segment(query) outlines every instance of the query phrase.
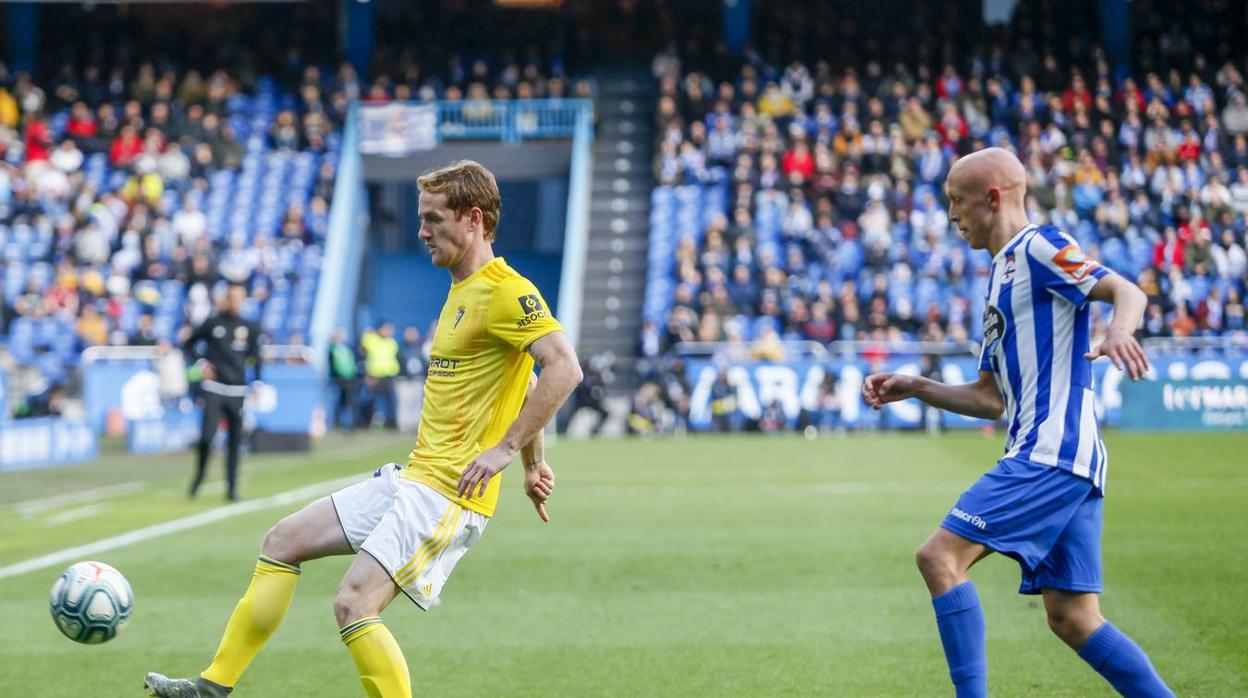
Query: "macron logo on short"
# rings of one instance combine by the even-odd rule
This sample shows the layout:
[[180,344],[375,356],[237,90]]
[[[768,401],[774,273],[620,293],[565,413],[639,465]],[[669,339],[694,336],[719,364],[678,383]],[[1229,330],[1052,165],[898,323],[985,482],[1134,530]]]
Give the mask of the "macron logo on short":
[[982,530],[986,528],[987,522],[978,516],[970,514],[961,510],[956,507],[953,507],[950,512],[951,515],[968,523]]

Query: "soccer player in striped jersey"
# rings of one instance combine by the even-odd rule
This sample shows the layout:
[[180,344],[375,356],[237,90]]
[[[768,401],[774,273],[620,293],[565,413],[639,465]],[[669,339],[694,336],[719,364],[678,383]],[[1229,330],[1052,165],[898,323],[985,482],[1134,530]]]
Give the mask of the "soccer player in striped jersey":
[[[232,614],[211,664],[197,678],[178,679],[151,672],[144,677],[149,694],[161,698],[216,698],[227,695],[287,613],[304,562],[333,555],[355,555],[333,602],[342,640],[355,661],[365,693],[372,698],[412,698],[411,680],[404,655],[379,615],[400,593],[424,610],[430,609],[459,558],[480,538],[497,504],[502,470],[519,454],[524,464],[523,488],[542,520],[549,521],[545,505],[554,488],[553,470],[545,463],[541,430],[583,377],[575,352],[535,286],[492,253],[501,204],[495,177],[477,162],[461,161],[419,177],[420,239],[428,245],[434,264],[450,271],[452,282],[435,331],[417,442],[404,464],[387,463],[360,482],[317,501],[278,522],[264,538],[251,584]],[[534,381],[534,362],[543,369]]]
[[[950,217],[974,249],[985,249],[993,256],[978,381],[954,387],[920,377],[885,373],[868,376],[862,391],[872,408],[912,397],[939,408],[996,421],[1004,413],[1009,426],[1005,453],[995,466],[965,491],[917,554],[917,565],[929,589],[956,696],[987,696],[987,673],[984,621],[978,595],[967,573],[976,562],[994,551],[1016,559],[1022,570],[1021,594],[1042,594],[1051,630],[1125,696],[1173,696],[1140,647],[1101,615],[1098,600],[1102,587],[1100,545],[1103,497],[1108,460],[1094,414],[1091,361],[1105,356],[1136,381],[1149,371],[1148,360],[1133,335],[1143,315],[1147,298],[1135,285],[1083,255],[1075,241],[1057,227],[1031,225],[1025,210],[1026,174],[1021,162],[1008,150],[990,147],[957,160],[945,182]],[[1089,301],[1093,300],[1113,303],[1113,318],[1103,343],[1090,348]]]

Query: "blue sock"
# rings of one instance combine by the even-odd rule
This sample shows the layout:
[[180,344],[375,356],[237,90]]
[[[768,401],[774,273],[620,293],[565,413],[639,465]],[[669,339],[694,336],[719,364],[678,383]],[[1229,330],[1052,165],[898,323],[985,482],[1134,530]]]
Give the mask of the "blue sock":
[[987,673],[985,627],[984,617],[975,586],[967,581],[932,599],[938,628],[957,698],[979,698],[987,696]]
[[1147,656],[1138,645],[1109,622],[1105,622],[1084,642],[1077,654],[1096,670],[1121,694],[1130,698],[1173,698],[1175,694],[1171,691],[1158,674]]

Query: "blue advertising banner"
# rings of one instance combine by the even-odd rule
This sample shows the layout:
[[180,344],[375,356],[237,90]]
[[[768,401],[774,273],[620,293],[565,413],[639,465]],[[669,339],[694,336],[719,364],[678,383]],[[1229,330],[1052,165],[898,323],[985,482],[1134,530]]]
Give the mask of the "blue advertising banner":
[[1176,431],[1241,430],[1248,429],[1248,380],[1241,378],[1236,380],[1216,379],[1203,380],[1158,378],[1123,385],[1123,429],[1138,431]]
[[162,414],[159,395],[159,378],[154,369],[154,362],[147,360],[134,360],[116,361],[104,360],[86,364],[83,369],[83,394],[87,422],[98,432],[105,429],[112,414],[114,421],[121,419],[126,421],[155,419]]
[[321,404],[323,388],[316,368],[309,364],[271,364],[264,367],[264,384],[249,405],[255,416],[255,428],[269,432],[309,434],[314,412]]
[[[164,447],[155,450],[169,450],[169,445],[181,438],[176,435],[183,427],[182,409],[171,405],[160,396],[160,380],[151,361],[104,361],[89,363],[83,370],[86,421],[97,433],[106,430],[128,434],[132,448],[139,446],[138,452],[151,452],[157,443],[166,443]],[[264,431],[286,433],[309,433],[316,409],[322,404],[323,385],[316,368],[309,364],[289,364],[269,363],[263,370],[264,381],[256,393],[247,398],[247,415],[255,421],[250,426]],[[137,423],[141,425],[137,430],[131,427]]]
[[[832,378],[837,404],[836,424],[844,427],[919,428],[924,422],[923,406],[916,399],[890,404],[876,414],[861,399],[862,382],[871,372],[892,371],[915,375],[920,371],[919,357],[896,357],[873,363],[865,359],[810,359],[779,363],[763,362],[720,363],[708,359],[687,361],[686,375],[692,386],[690,428],[706,429],[712,426],[713,387],[722,369],[735,393],[736,407],[732,417],[738,421],[759,419],[765,408],[777,403],[792,428],[804,411],[818,422],[828,376]],[[1133,429],[1154,429],[1164,421],[1171,429],[1248,428],[1245,409],[1236,402],[1248,383],[1248,352],[1211,355],[1152,356],[1153,379],[1132,383],[1106,359],[1093,363],[1097,416],[1102,424]],[[940,371],[944,382],[954,384],[973,381],[978,373],[977,359],[969,356],[943,357]],[[943,427],[954,428],[982,426],[984,421],[946,412],[940,414]],[[1126,407],[1126,395],[1133,403]]]
[[[767,406],[777,402],[792,428],[804,412],[818,414],[824,401],[825,382],[830,374],[834,382],[838,410],[836,425],[845,427],[918,428],[923,424],[924,408],[918,400],[909,400],[888,405],[879,412],[872,411],[861,398],[862,381],[872,372],[891,371],[914,375],[921,371],[918,357],[903,357],[874,362],[863,359],[813,359],[780,363],[748,362],[721,365],[711,360],[689,360],[686,365],[686,375],[692,387],[690,421],[691,429],[708,429],[712,424],[712,389],[722,367],[736,394],[736,416],[741,419],[757,420]],[[1119,417],[1122,401],[1119,388],[1123,376],[1107,360],[1092,365],[1097,387],[1097,414],[1105,423],[1114,423]],[[954,384],[974,381],[978,373],[978,361],[970,355],[942,358],[940,371],[943,382]],[[985,421],[943,411],[939,419],[945,428],[967,428],[985,425]]]
[[170,410],[157,418],[129,421],[128,446],[131,453],[144,454],[186,451],[199,439],[202,417],[202,412],[198,407],[184,411],[178,410]]
[[68,420],[58,417],[46,417],[23,420],[0,422],[0,470],[11,470],[42,467],[71,462],[91,460],[96,457],[98,450],[96,432],[85,422]]

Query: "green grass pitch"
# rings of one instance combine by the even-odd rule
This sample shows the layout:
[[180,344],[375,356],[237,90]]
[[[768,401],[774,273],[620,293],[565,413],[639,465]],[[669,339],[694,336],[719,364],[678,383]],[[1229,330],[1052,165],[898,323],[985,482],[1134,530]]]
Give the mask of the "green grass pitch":
[[[930,605],[912,556],[961,490],[1000,455],[1001,436],[964,433],[933,439],[921,435],[853,436],[842,439],[708,437],[663,441],[563,441],[549,453],[559,478],[548,526],[541,524],[520,491],[518,473],[507,472],[499,515],[450,579],[439,606],[426,615],[400,598],[383,615],[407,654],[417,696],[934,696],[951,694]],[[1111,463],[1105,521],[1106,615],[1141,644],[1180,696],[1245,696],[1248,688],[1248,433],[1180,436],[1108,434]],[[126,573],[138,600],[130,628],[105,646],[78,646],[61,637],[48,618],[46,592],[63,565],[0,580],[0,696],[138,696],[144,670],[194,674],[208,662],[230,611],[248,582],[260,537],[291,506],[271,508],[95,555]],[[191,456],[133,457],[109,454],[94,463],[53,470],[0,474],[0,566],[221,505],[219,490],[192,504],[182,496]],[[1038,598],[1018,596],[1016,563],[993,555],[973,570],[987,616],[991,691],[994,696],[1110,696],[1111,689],[1048,631]],[[234,696],[362,696],[350,657],[339,641],[331,610],[332,596],[348,559],[308,562],[287,620],[242,680]],[[366,470],[405,456],[410,439],[389,434],[328,438],[311,455],[247,457],[243,493],[252,499]],[[29,500],[114,485],[106,498],[31,505]]]

